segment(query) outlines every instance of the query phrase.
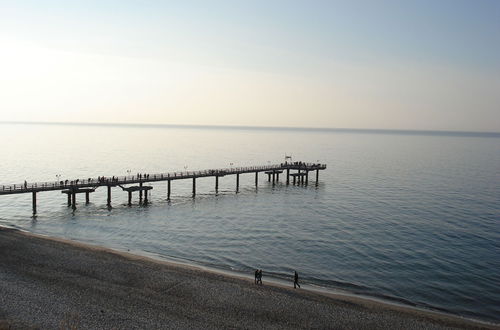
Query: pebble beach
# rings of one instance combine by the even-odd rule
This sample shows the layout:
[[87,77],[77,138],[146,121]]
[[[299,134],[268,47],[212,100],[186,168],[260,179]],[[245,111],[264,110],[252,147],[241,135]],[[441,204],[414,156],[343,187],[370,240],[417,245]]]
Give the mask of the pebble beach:
[[255,285],[252,279],[244,279],[199,269],[194,266],[184,266],[66,240],[45,237],[6,228],[0,228],[0,329],[70,328],[75,329],[183,329],[258,328],[291,329],[325,328],[334,329],[500,329],[496,325],[371,301],[360,298],[320,294],[276,285]]

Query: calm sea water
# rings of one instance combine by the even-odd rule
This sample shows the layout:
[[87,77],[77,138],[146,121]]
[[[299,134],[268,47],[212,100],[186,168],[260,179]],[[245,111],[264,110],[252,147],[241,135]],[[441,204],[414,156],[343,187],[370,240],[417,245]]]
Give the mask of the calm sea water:
[[254,175],[240,176],[240,194],[235,194],[235,176],[220,178],[218,196],[214,195],[214,178],[197,179],[197,198],[191,199],[191,181],[173,181],[172,202],[166,202],[166,183],[155,183],[150,206],[127,208],[127,194],[119,189],[113,189],[111,212],[106,207],[106,190],[101,188],[91,195],[91,204],[86,206],[80,195],[78,209],[74,212],[67,208],[65,195],[55,191],[38,194],[38,217],[31,218],[31,195],[0,196],[0,224],[24,229],[33,232],[82,241],[159,257],[173,257],[204,265],[251,274],[255,268],[262,268],[264,273],[288,279],[296,268],[304,282],[330,288],[335,288],[469,317],[500,322],[500,136],[373,132],[109,126],[34,125],[4,124],[0,126],[2,157],[0,164],[0,184],[56,180],[56,174],[69,179],[142,173],[218,168],[283,162],[285,153],[297,160],[327,163],[328,170],[320,172],[319,186],[312,184],[307,187],[287,186],[282,182],[272,187],[261,174],[258,189],[254,188]]

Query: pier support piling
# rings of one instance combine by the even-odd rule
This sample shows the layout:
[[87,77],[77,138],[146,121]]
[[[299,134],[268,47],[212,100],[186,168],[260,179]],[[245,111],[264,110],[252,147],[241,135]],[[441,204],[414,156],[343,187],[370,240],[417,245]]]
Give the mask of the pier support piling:
[[218,191],[219,177],[219,176],[215,176],[215,191],[217,195]]
[[87,192],[89,191],[85,192],[85,197],[86,203],[88,206],[89,202],[89,192]]
[[148,192],[146,189],[144,192],[144,205],[147,205],[148,203]]
[[258,187],[258,172],[255,172],[255,186]]
[[319,179],[319,169],[316,169],[316,185],[318,185]]
[[128,191],[128,206],[131,206],[132,204],[132,191]]
[[268,182],[271,182],[271,173],[267,173],[268,177]]
[[[142,189],[140,189],[139,192],[139,202],[140,206],[142,204],[143,194]],[[141,181],[139,184],[139,187],[142,187],[143,185],[143,184]]]
[[167,200],[170,201],[171,189],[171,180],[168,180],[167,183]]
[[239,174],[240,173],[236,174],[236,193],[240,192],[239,191]]
[[305,184],[307,187],[308,183],[308,175],[309,171],[306,170],[305,179]]
[[37,211],[36,198],[36,192],[32,192],[32,201],[33,215],[36,215]]
[[196,193],[196,179],[197,178],[193,177],[193,181],[192,192],[193,198],[195,197]]
[[72,192],[74,193],[71,193],[72,205],[72,209],[75,210],[76,210],[76,193]]
[[290,170],[291,169],[287,168],[287,173],[286,171],[287,175],[286,173],[287,176],[286,183],[288,186],[290,182]]
[[67,195],[67,206],[70,207],[72,202],[71,201],[71,195],[69,192]]
[[111,186],[108,185],[107,188],[107,206],[110,207],[111,207]]

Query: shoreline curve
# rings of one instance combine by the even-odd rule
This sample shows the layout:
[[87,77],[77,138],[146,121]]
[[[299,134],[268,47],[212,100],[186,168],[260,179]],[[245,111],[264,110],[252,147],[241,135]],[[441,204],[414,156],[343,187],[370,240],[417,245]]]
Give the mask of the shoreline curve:
[[[297,299],[307,300],[306,303],[319,304],[324,309],[348,308],[354,314],[359,313],[371,315],[375,313],[375,319],[382,317],[381,323],[387,327],[385,317],[391,320],[395,315],[404,319],[391,324],[396,327],[397,322],[407,322],[421,326],[417,321],[438,328],[445,327],[480,329],[500,329],[500,325],[479,320],[467,318],[407,305],[385,301],[381,299],[358,295],[320,287],[316,288],[306,284],[304,289],[296,290],[289,284],[279,279],[266,278],[262,287],[254,285],[252,276],[236,272],[223,270],[162,257],[155,258],[77,241],[32,233],[27,231],[0,226],[0,249],[5,240],[9,248],[19,248],[22,253],[28,252],[34,254],[33,259],[27,256],[26,265],[19,265],[20,268],[31,268],[30,262],[38,258],[36,249],[40,249],[47,256],[57,258],[60,248],[71,257],[85,254],[86,258],[104,258],[106,262],[114,263],[120,258],[120,267],[128,268],[128,263],[137,263],[155,268],[160,267],[159,277],[164,272],[174,271],[184,276],[196,277],[194,281],[217,280],[217,286],[232,285],[242,290],[251,300],[255,294],[265,297],[278,295],[287,299],[286,303],[293,305]],[[27,275],[17,268],[17,261],[6,256],[2,257],[0,252],[0,276],[3,280],[0,285],[0,292],[9,290],[2,287],[5,283],[9,284],[9,274],[23,275],[28,282],[32,280],[36,282],[41,281],[43,287],[45,278],[41,279],[29,273]],[[23,319],[23,313],[16,314],[16,308],[10,308],[6,311],[0,307],[0,330],[3,323],[18,325],[26,322],[30,325],[35,324],[49,325],[51,320],[43,320],[39,323],[32,319]],[[271,315],[266,315],[264,320],[257,318],[257,323],[266,326],[280,327],[287,322],[287,317],[294,317],[289,315],[285,315],[277,320]],[[313,320],[304,319],[292,320],[291,327],[306,328],[315,325]],[[64,263],[61,272],[70,274],[75,271],[74,267],[86,267],[85,262],[82,266],[80,260],[72,260],[76,263],[67,268]],[[174,320],[182,327],[195,325],[199,323],[189,323],[189,319],[175,316]],[[321,313],[320,317],[324,317],[320,324],[327,327],[332,326],[330,315]],[[51,272],[58,272],[59,268],[50,263],[41,261],[44,268]],[[111,271],[111,275],[103,274],[103,281],[112,285],[116,282],[112,278],[117,275]],[[242,309],[252,318],[257,314],[262,313],[257,307],[253,310],[249,310],[246,306]],[[354,320],[350,323],[349,315],[343,326],[351,324],[353,328],[359,327],[359,320]],[[238,326],[234,323],[226,324],[219,319],[222,323],[208,323],[215,327]],[[159,305],[163,304],[162,297],[157,297],[153,291],[146,297],[159,300]],[[88,276],[82,276],[77,269],[77,273],[84,282],[88,280]],[[241,310],[237,310],[236,314],[246,319]],[[94,283],[92,277],[89,286],[92,290]],[[370,320],[370,326],[377,325],[376,321]],[[25,245],[34,244],[23,251]],[[233,293],[229,292],[224,295],[231,297]],[[136,272],[132,276],[143,276]],[[178,283],[178,277],[171,280]],[[21,259],[25,257],[20,253]],[[51,291],[53,286],[48,286]],[[16,291],[16,286],[11,293]],[[57,260],[56,266],[60,266]],[[223,287],[221,291],[226,291]]]

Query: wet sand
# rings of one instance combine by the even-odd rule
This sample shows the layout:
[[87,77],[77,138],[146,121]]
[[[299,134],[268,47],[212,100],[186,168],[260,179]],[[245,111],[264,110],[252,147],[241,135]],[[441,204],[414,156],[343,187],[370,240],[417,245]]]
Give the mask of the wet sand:
[[500,329],[496,326],[455,317],[376,302],[356,297],[346,297],[332,294],[324,295],[303,290],[267,284],[260,286],[254,284],[252,279],[244,279],[191,267],[151,259],[130,254],[60,239],[49,238],[0,227],[0,329],[36,328],[113,329],[176,329],[265,328],[280,329],[303,328],[356,329]]

